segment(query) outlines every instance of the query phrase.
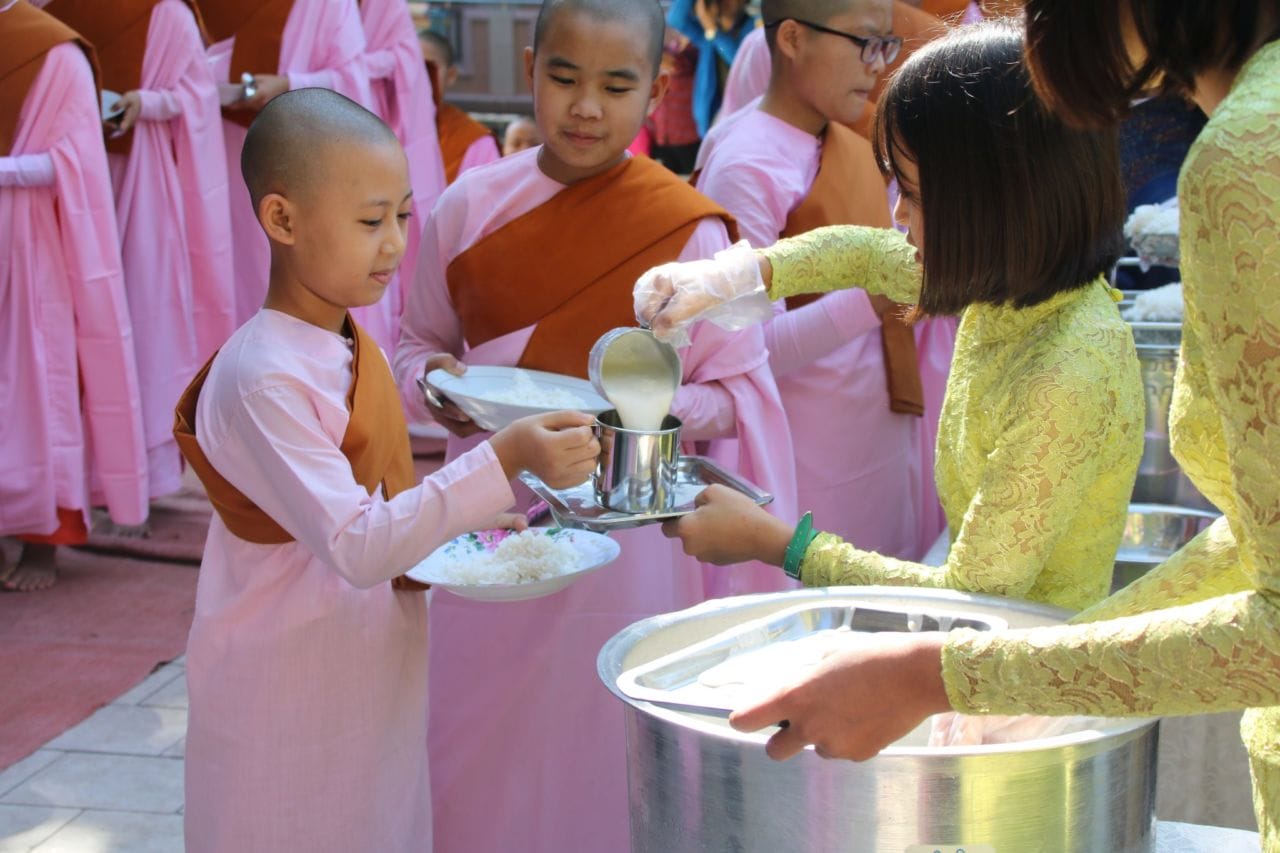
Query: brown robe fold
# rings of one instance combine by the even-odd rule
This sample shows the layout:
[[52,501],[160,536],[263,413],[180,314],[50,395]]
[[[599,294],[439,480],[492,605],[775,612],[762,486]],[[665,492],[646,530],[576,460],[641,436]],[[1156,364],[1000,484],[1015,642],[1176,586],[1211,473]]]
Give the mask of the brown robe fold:
[[[202,7],[204,25],[211,44],[235,36],[228,80],[219,82],[239,83],[243,73],[260,74],[278,74],[284,30],[295,0],[208,0]],[[247,127],[256,116],[256,112],[244,109],[224,109],[223,117]]]
[[[830,124],[826,130],[818,173],[808,195],[789,216],[782,237],[795,236],[827,225],[862,225],[891,228],[891,218],[887,209],[884,180],[876,165],[870,144],[863,138],[842,125]],[[913,329],[897,316],[886,316],[882,320],[881,332],[885,367],[891,412],[920,416],[924,415],[924,398]],[[787,306],[789,310],[819,299],[820,295],[787,298]]]
[[432,62],[426,62],[436,108],[436,124],[447,184],[452,184],[456,179],[465,156],[472,144],[486,136],[494,135],[490,129],[459,108],[444,102],[440,80],[440,69]]
[[446,271],[449,293],[460,318],[467,343],[472,347],[529,326],[537,325],[518,364],[523,367],[586,378],[589,349],[608,329],[635,324],[632,290],[639,276],[653,266],[677,259],[702,218],[720,217],[736,241],[736,225],[725,211],[653,160],[636,156],[603,173],[566,188],[545,203],[481,239],[455,258]]
[[[372,495],[380,487],[387,500],[416,484],[407,427],[394,379],[374,340],[349,317],[347,322],[355,340],[351,384],[347,402],[351,417],[339,449],[350,460],[355,480]],[[199,446],[195,431],[197,401],[213,362],[211,357],[184,392],[176,408],[174,434],[182,454],[202,482],[214,508],[233,535],[256,544],[283,544],[296,539],[215,470]],[[394,580],[397,588],[423,589],[427,587],[402,576]]]
[[12,150],[19,117],[27,95],[43,66],[45,56],[54,46],[71,41],[76,42],[85,53],[97,79],[101,79],[93,46],[73,29],[53,16],[23,0],[19,0],[14,6],[0,15],[0,155],[9,155]]

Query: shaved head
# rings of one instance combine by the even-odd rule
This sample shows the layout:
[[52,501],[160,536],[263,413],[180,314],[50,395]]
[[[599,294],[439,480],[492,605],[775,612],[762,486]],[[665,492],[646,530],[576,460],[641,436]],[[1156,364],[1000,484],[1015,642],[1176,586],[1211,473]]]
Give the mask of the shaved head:
[[329,89],[308,88],[286,92],[268,102],[251,124],[242,150],[241,165],[243,176],[255,209],[264,197],[272,193],[287,194],[302,191],[325,179],[326,155],[335,146],[343,144],[400,145],[394,132],[378,117],[350,99]]
[[656,77],[662,61],[666,24],[659,0],[543,0],[535,26],[534,47],[535,54],[558,15],[564,13],[584,14],[598,21],[612,23],[622,23],[633,27],[638,38],[643,38],[648,46],[648,54],[652,63],[652,73]]
[[426,42],[435,47],[444,61],[446,69],[455,65],[456,60],[453,47],[449,40],[443,35],[431,29],[422,29],[418,34],[420,41]]
[[766,28],[766,39],[771,49],[774,45],[776,29],[773,25],[787,19],[792,19],[825,25],[832,17],[856,8],[859,4],[859,0],[761,0],[761,18]]

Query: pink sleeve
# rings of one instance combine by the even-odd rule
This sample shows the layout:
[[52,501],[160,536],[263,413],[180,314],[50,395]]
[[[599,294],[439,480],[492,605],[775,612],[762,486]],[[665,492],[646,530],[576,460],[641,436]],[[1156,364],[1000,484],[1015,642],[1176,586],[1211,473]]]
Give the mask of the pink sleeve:
[[469,146],[460,164],[458,173],[461,174],[469,170],[500,159],[501,153],[494,138],[491,134],[478,139]]
[[166,90],[139,90],[141,102],[140,119],[147,121],[166,121],[179,115],[182,110],[182,105],[178,95],[174,92]]
[[[313,0],[320,8],[314,13],[322,17],[314,37],[315,43],[308,46],[311,60],[305,70],[287,70],[290,89],[315,87],[333,89],[368,108],[373,106],[365,60],[366,43],[363,26],[355,0]],[[286,26],[286,42],[295,36],[289,31],[293,22],[291,13],[290,26]],[[290,52],[282,45],[282,56]]]
[[384,50],[368,51],[364,54],[364,61],[366,72],[371,80],[381,80],[392,76],[396,69],[397,57],[394,49],[382,49]]
[[765,339],[770,355],[770,365],[776,378],[804,367],[829,354],[857,337],[880,328],[880,320],[872,308],[865,290],[855,289],[837,291],[794,311],[781,310],[764,328]]
[[350,462],[323,429],[313,397],[301,389],[280,385],[262,389],[242,398],[219,444],[203,448],[219,473],[356,588],[368,588],[401,575],[449,539],[482,526],[515,502],[512,489],[487,441],[407,491],[389,500],[371,496],[354,478]]
[[450,353],[461,358],[465,347],[461,324],[448,293],[446,276],[447,250],[442,233],[452,225],[457,227],[465,217],[465,198],[457,191],[445,193],[424,226],[419,248],[416,270],[404,293],[404,310],[401,320],[401,332],[393,361],[393,369],[404,406],[411,420],[431,420],[416,380],[422,375],[428,357],[440,353]]
[[0,187],[29,187],[52,186],[55,182],[54,161],[49,153],[35,153],[0,157]]

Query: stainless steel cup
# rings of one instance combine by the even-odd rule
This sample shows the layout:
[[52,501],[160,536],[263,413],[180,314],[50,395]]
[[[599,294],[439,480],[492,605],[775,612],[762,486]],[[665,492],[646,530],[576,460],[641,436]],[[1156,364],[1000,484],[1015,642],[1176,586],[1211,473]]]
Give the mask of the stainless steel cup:
[[602,450],[592,479],[596,500],[602,506],[618,512],[637,513],[662,512],[674,506],[676,479],[680,450],[679,434],[682,424],[678,417],[667,415],[660,431],[638,431],[623,428],[616,410],[610,410],[597,417],[595,431]]

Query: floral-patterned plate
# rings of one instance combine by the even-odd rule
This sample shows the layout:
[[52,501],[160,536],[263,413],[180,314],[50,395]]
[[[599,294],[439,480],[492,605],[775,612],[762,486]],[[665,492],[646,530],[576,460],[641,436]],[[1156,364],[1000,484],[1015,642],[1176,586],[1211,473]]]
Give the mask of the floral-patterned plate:
[[466,598],[485,601],[519,601],[546,596],[565,588],[585,575],[612,562],[621,553],[619,544],[605,535],[588,531],[557,528],[529,528],[533,535],[548,537],[572,550],[576,557],[576,565],[569,571],[540,579],[511,583],[486,582],[479,570],[473,578],[466,577],[468,561],[474,564],[489,559],[501,543],[516,534],[509,530],[488,530],[464,534],[441,546],[425,560],[407,572],[409,577]]

